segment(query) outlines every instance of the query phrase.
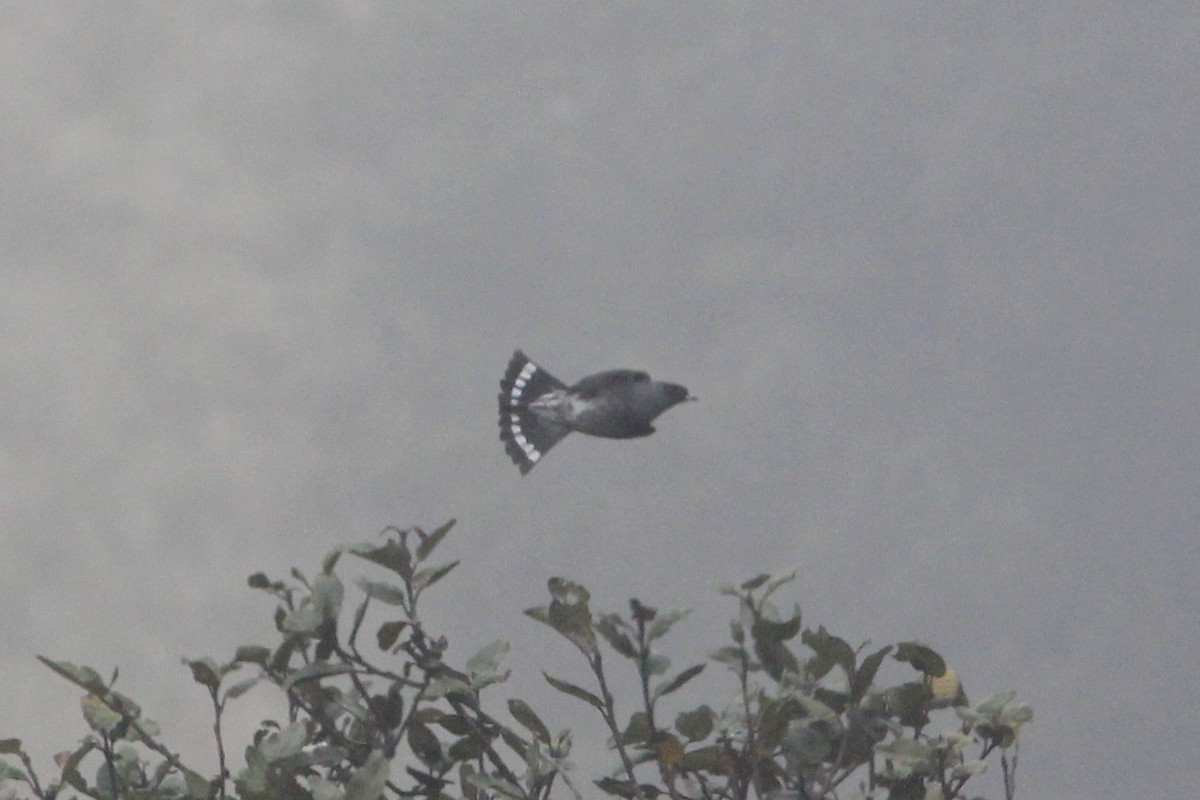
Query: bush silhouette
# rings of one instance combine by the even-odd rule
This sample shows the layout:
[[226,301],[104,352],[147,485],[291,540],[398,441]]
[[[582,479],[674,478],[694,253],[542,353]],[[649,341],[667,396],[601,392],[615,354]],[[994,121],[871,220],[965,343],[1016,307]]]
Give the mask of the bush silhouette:
[[[549,580],[549,602],[525,613],[556,631],[580,653],[587,668],[578,679],[544,675],[550,686],[595,710],[620,763],[616,773],[595,779],[585,792],[570,769],[571,733],[553,733],[528,702],[514,697],[496,709],[496,687],[507,679],[508,643],[495,640],[459,666],[446,662],[447,640],[423,626],[418,610],[427,592],[450,574],[458,562],[433,563],[431,557],[453,527],[453,520],[434,530],[387,528],[378,541],[332,550],[312,580],[295,568],[286,582],[255,573],[248,585],[273,597],[277,642],[239,647],[229,661],[201,658],[184,662],[212,702],[219,774],[205,777],[169,749],[139,705],[90,668],[41,657],[46,666],[84,691],[81,708],[88,731],[77,748],[57,758],[58,777],[44,784],[18,738],[0,739],[0,798],[86,796],[102,800],[216,800],[374,800],[381,797],[545,799],[606,794],[629,798],[878,798],[951,800],[998,755],[1006,798],[1014,798],[1018,733],[1032,712],[1009,691],[971,707],[955,674],[933,649],[915,642],[859,649],[824,629],[803,628],[799,606],[783,614],[771,600],[793,577],[763,575],[721,590],[737,606],[726,644],[706,662],[674,672],[662,649],[666,636],[688,615],[630,601],[627,615],[593,612],[587,589],[562,577]],[[225,764],[230,740],[221,718],[228,704],[260,683],[274,686],[287,700],[286,722],[265,721],[243,740],[246,767],[231,775]],[[347,589],[336,569],[346,555],[372,563],[381,577],[354,582],[361,599],[344,615]],[[621,704],[639,709],[621,719],[610,687],[614,658],[637,676],[638,696]],[[668,710],[671,694],[705,674],[708,702],[693,708]],[[882,687],[875,678],[888,658],[911,666],[912,680]],[[713,679],[713,664],[726,670],[726,679]]]

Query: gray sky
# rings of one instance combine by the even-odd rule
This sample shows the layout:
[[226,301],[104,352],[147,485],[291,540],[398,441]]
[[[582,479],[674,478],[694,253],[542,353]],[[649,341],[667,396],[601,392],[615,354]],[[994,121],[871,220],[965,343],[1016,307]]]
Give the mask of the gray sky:
[[[693,655],[720,645],[729,611],[714,586],[794,564],[805,618],[856,642],[922,638],[946,655],[975,699],[1013,687],[1037,712],[1021,753],[1020,797],[1189,796],[1200,782],[1193,746],[1200,705],[1198,314],[1200,299],[1200,12],[1193,2],[1152,3],[489,3],[163,4],[7,3],[0,13],[0,265],[0,545],[2,735],[22,735],[45,760],[82,730],[75,691],[34,661],[35,652],[111,668],[180,750],[206,753],[207,702],[178,661],[269,637],[270,602],[244,587],[251,571],[314,570],[325,551],[392,525],[461,523],[446,553],[466,559],[431,609],[465,656],[497,634],[513,640],[514,693],[534,690],[540,668],[571,675],[570,651],[519,611],[543,600],[545,578],[564,573],[592,587],[598,606],[622,609],[626,598],[697,609],[675,644]],[[594,370],[628,365],[687,385],[702,401],[668,412],[651,439],[616,443],[571,436],[523,480],[505,456],[495,428],[497,382],[517,346],[568,383]],[[252,694],[239,713],[247,731],[269,704]],[[549,706],[550,725],[577,724],[566,707]]]

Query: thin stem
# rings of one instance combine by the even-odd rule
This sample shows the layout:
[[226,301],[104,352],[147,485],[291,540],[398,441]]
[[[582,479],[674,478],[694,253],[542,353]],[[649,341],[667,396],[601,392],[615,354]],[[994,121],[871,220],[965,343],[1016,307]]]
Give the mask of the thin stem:
[[220,782],[219,783],[219,797],[223,800],[226,796],[226,782],[228,774],[226,763],[226,756],[221,725],[221,718],[223,711],[224,703],[218,699],[217,687],[210,687],[210,694],[214,711],[214,723],[213,727],[217,749]]
[[589,660],[592,670],[598,681],[603,704],[602,715],[612,734],[615,745],[633,790],[643,800],[648,800],[643,792],[636,778],[634,765],[625,747],[615,714],[615,701],[608,687],[603,671],[601,654],[597,650]]
[[1006,800],[1014,800],[1015,796],[1015,778],[1019,753],[1019,742],[1014,744],[1014,751],[1011,766],[1009,764],[1006,751],[1002,752],[1001,759],[1001,763],[1005,788]]

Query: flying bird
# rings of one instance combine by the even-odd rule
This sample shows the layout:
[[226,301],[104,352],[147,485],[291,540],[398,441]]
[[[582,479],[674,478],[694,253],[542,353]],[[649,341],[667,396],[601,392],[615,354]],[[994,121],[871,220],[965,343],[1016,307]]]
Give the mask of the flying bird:
[[650,423],[663,412],[681,402],[695,399],[683,385],[652,380],[646,372],[627,369],[608,370],[591,375],[568,387],[518,350],[514,354],[500,383],[499,406],[500,437],[508,454],[523,475],[528,473],[551,447],[573,431],[600,437],[620,439],[648,436],[656,430]]

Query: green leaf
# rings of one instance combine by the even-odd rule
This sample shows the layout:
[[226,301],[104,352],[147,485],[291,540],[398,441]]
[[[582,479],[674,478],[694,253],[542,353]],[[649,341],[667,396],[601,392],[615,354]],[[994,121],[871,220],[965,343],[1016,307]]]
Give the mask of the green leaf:
[[443,578],[460,563],[459,559],[437,567],[423,569],[415,575],[412,581],[414,591],[421,591],[427,588]]
[[306,725],[302,722],[295,722],[280,730],[270,733],[259,742],[256,748],[267,764],[290,758],[300,752],[309,741],[309,733]]
[[951,777],[958,779],[967,778],[985,772],[987,766],[985,761],[977,759],[966,761],[954,767],[951,771]]
[[233,659],[234,663],[252,663],[265,667],[271,655],[271,651],[266,647],[255,645],[244,645],[237,648]]
[[390,621],[382,624],[376,634],[378,647],[382,651],[387,651],[391,649],[407,625],[406,621],[401,620],[399,621]]
[[92,730],[108,735],[120,735],[117,729],[122,728],[126,717],[136,718],[138,709],[130,700],[131,708],[126,709],[121,697],[114,693],[108,696],[108,703],[97,694],[90,693],[81,698],[81,710],[86,721]]
[[996,694],[976,706],[975,709],[980,715],[987,717],[991,717],[999,714],[1004,708],[1009,703],[1016,697],[1016,691],[1011,690]]
[[334,621],[339,616],[344,595],[344,587],[341,581],[336,575],[330,574],[320,575],[313,583],[312,596],[313,605],[320,611],[323,621]]
[[905,738],[898,738],[885,743],[877,744],[875,748],[877,753],[892,760],[908,763],[926,763],[931,761],[935,753],[933,748],[924,743]]
[[804,765],[813,765],[822,763],[832,754],[835,744],[831,726],[828,722],[794,720],[789,725],[783,743],[787,757]]
[[725,646],[709,654],[710,659],[729,666],[740,669],[748,660],[748,655],[742,647]]
[[929,647],[917,642],[904,642],[898,644],[894,658],[898,661],[909,663],[917,670],[931,677],[940,677],[945,674],[946,665],[941,656]]
[[461,678],[453,675],[444,674],[430,681],[426,688],[425,699],[430,700],[438,699],[444,696],[458,696],[465,699],[469,699],[473,697],[471,686]]
[[289,675],[282,686],[285,692],[297,685],[308,681],[319,680],[326,677],[354,672],[354,667],[346,663],[313,662],[296,670]]
[[20,739],[12,738],[0,739],[0,754],[20,754],[22,751],[22,744]]
[[494,673],[498,671],[501,664],[510,651],[509,641],[497,639],[484,646],[467,661],[466,668],[467,673],[482,674]]
[[[0,761],[0,784],[7,780],[15,780],[24,782],[28,782],[28,777],[24,771],[1,760]],[[8,741],[16,741],[14,740],[5,740]]]
[[709,706],[703,705],[692,711],[679,713],[675,721],[675,729],[682,735],[691,742],[703,740],[713,731],[715,715]]
[[547,745],[552,741],[547,728],[538,716],[525,701],[515,698],[508,701],[508,706],[510,713],[518,722],[532,733],[538,740]]
[[394,606],[406,607],[407,596],[403,588],[384,582],[359,578],[355,582],[369,598]]
[[647,633],[648,639],[652,641],[663,637],[678,622],[687,617],[690,613],[691,609],[673,609],[659,612],[654,620]]
[[335,567],[344,551],[343,548],[340,547],[328,553],[323,560],[322,565],[322,570],[323,574],[332,574]]
[[1004,708],[1000,715],[1001,722],[1016,727],[1024,723],[1031,721],[1033,717],[1033,710],[1028,704],[1011,704]]
[[249,576],[247,582],[250,588],[265,590],[271,589],[272,584],[269,578],[262,572],[257,572]]
[[384,792],[390,773],[390,762],[379,750],[372,750],[363,765],[354,771],[346,785],[345,800],[377,800]]
[[428,557],[456,523],[455,518],[450,520],[428,535],[424,537],[419,530],[418,535],[420,542],[416,550],[416,556],[418,561],[423,561]]
[[543,676],[551,686],[564,693],[585,701],[597,709],[603,711],[604,706],[600,699],[595,695],[587,690],[566,681],[555,678],[544,672]]
[[64,661],[55,661],[39,655],[38,660],[55,672],[69,681],[90,692],[101,694],[107,693],[107,686],[98,674],[91,667],[77,665]]
[[228,687],[224,694],[226,699],[234,699],[244,694],[260,682],[262,675],[255,676],[238,682]]
[[204,657],[196,660],[184,660],[191,670],[194,681],[214,691],[218,689],[221,681],[220,670],[214,660],[208,657]]
[[683,671],[670,680],[659,684],[653,691],[653,698],[657,698],[672,693],[680,688],[703,671],[706,665],[702,663],[693,666]]

